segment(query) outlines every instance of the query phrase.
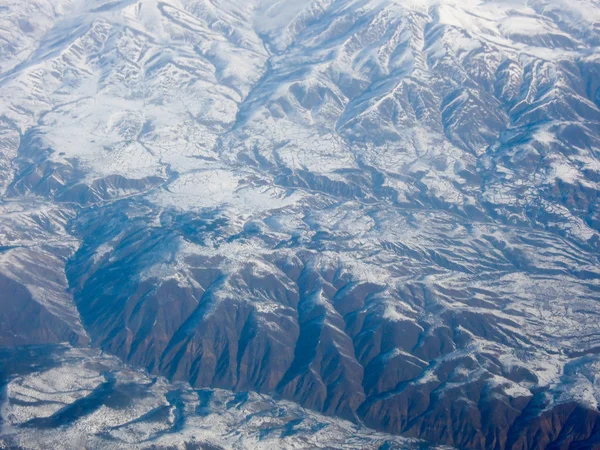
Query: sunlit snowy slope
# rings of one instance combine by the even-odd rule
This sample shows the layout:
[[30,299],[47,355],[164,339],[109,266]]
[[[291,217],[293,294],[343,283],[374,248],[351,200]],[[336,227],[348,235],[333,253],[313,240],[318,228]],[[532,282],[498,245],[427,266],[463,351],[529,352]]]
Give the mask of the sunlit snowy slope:
[[[296,403],[334,426],[351,427],[341,418],[376,430],[469,449],[592,448],[600,443],[600,11],[598,0],[165,0],[0,0],[0,346],[7,348],[60,343],[101,350],[146,373],[124,382],[125,370],[111,370],[117,381],[141,388],[153,377],[165,377],[154,397],[178,411],[177,400],[163,392],[245,392],[256,401]],[[56,407],[7,393],[3,398],[0,435],[12,435],[18,445],[52,437]],[[144,433],[160,433],[160,445],[183,445],[181,431],[161,415],[159,431],[146,429],[147,409],[132,409],[110,422],[122,443],[133,442]],[[95,421],[94,411],[68,422],[74,439],[87,429],[90,446],[105,443],[107,427],[85,425]],[[315,426],[314,435],[292,445],[338,447],[351,428],[330,437]],[[47,381],[39,370],[18,382],[7,368],[5,391]],[[185,400],[184,423],[206,423],[190,413],[199,400]],[[214,442],[227,447],[234,443],[215,430]],[[69,359],[57,358],[56,370],[68,371]],[[220,410],[224,428],[239,423]],[[375,439],[354,448],[385,445]],[[249,425],[254,440],[264,436]]]

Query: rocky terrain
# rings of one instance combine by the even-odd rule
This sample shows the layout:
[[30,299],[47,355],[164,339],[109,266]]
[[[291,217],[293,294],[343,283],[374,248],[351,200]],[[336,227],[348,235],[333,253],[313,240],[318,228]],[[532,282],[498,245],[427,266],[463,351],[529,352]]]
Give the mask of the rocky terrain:
[[292,403],[249,392],[234,393],[216,389],[192,390],[188,384],[170,384],[162,378],[149,377],[143,372],[124,365],[114,357],[90,349],[75,349],[63,346],[35,346],[23,351],[2,351],[0,357],[4,370],[1,374],[4,383],[2,418],[3,434],[0,438],[0,449],[36,448],[137,449],[167,450],[178,448],[189,450],[326,448],[358,449],[371,448],[421,450],[433,448],[420,441],[378,433],[342,420],[326,417],[306,410]]
[[[195,441],[171,431],[182,408],[197,408],[204,392],[216,392],[221,430],[238,427],[244,417],[227,415],[225,404],[245,392],[253,412],[285,402],[286,418],[308,417],[302,440],[289,445],[338,447],[355,431],[345,420],[378,431],[466,449],[517,449],[600,448],[600,9],[597,0],[370,0],[59,0],[2,0],[0,8],[0,345],[8,352],[61,343],[85,360],[100,350],[139,370],[92,370],[87,392],[121,383],[141,390],[152,380],[162,380],[151,406],[135,409],[109,423],[129,436],[125,437],[85,410],[67,423],[75,440],[86,430],[89,445],[105,445],[108,438],[131,443],[160,435],[160,446]],[[56,430],[65,416],[57,408],[18,409],[46,399],[22,400],[17,386],[44,383],[48,372],[33,371],[23,380],[12,372],[2,408],[3,434],[13,436],[7,445],[27,445],[39,439],[65,439],[66,448],[77,447]],[[414,444],[365,430],[353,448]],[[146,423],[152,407],[172,415],[151,430]],[[215,431],[210,446],[234,446],[226,431]],[[56,357],[56,370],[70,371],[71,358]],[[319,432],[320,422],[339,428],[332,436]],[[197,426],[206,426],[202,415],[182,414]],[[258,426],[249,419],[247,436],[256,436]]]

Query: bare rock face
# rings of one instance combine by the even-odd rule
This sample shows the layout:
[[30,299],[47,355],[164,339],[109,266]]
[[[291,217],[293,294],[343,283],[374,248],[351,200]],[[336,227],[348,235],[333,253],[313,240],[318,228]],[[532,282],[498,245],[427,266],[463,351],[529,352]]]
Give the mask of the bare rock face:
[[[272,418],[280,402],[291,402],[319,413],[385,432],[468,449],[532,449],[597,448],[599,443],[600,297],[600,61],[597,55],[600,10],[594,1],[406,1],[154,1],[23,1],[0,8],[0,348],[65,343],[102,350],[170,386],[186,386],[186,392],[160,393],[162,404],[97,430],[89,445],[103,446],[107,435],[129,446],[143,433],[136,424],[168,423],[173,436],[182,434],[181,416],[202,416],[215,389],[231,391],[223,410],[269,395]],[[119,411],[110,401],[115,388],[145,390],[149,377],[125,383],[126,370],[109,370],[82,405]],[[1,419],[18,430],[10,445],[23,445],[28,430],[55,429],[66,416],[58,411],[24,419]],[[348,434],[327,435],[312,421],[303,444],[338,447]],[[252,430],[252,436],[292,435],[301,422]],[[185,436],[186,446],[232,446],[225,433],[211,443]],[[69,429],[82,431],[95,412],[69,418]],[[385,438],[355,443],[393,449],[400,441]]]

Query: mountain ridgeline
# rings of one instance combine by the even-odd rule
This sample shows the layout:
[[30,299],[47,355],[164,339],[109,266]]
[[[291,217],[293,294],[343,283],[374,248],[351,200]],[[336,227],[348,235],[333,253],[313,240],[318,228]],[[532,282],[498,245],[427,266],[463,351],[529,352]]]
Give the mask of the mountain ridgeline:
[[[149,374],[199,389],[219,389],[265,395],[384,432],[467,449],[600,449],[600,7],[595,0],[289,0],[27,0],[0,5],[0,347],[63,344],[100,349]],[[166,396],[174,412],[181,404]]]

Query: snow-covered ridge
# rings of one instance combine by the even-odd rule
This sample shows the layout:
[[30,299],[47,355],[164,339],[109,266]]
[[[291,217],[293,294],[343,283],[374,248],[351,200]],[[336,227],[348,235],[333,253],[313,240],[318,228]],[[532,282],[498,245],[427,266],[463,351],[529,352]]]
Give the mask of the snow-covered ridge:
[[[12,378],[6,387],[6,394],[0,407],[3,420],[0,430],[0,445],[32,449],[44,448],[69,449],[83,446],[89,449],[113,448],[124,449],[202,448],[267,449],[271,448],[288,449],[333,447],[347,449],[379,448],[383,445],[404,450],[425,448],[422,441],[378,433],[343,420],[323,416],[286,401],[278,401],[267,396],[248,392],[237,393],[216,389],[194,390],[182,383],[173,385],[160,378],[151,378],[142,372],[123,365],[117,359],[95,351],[59,348],[32,348],[27,359],[39,368],[21,372],[24,358],[6,354],[0,355]],[[60,430],[54,429],[53,422],[61,426]]]
[[4,1],[0,8],[0,285],[6,293],[0,306],[1,346],[62,342],[99,347],[155,374],[195,386],[261,392],[376,428],[469,448],[514,447],[535,448],[538,427],[556,444],[595,439],[560,417],[581,414],[596,421],[598,384],[600,258],[600,130],[599,37],[600,10],[596,1],[314,0],[210,1],[206,0],[48,1]]

